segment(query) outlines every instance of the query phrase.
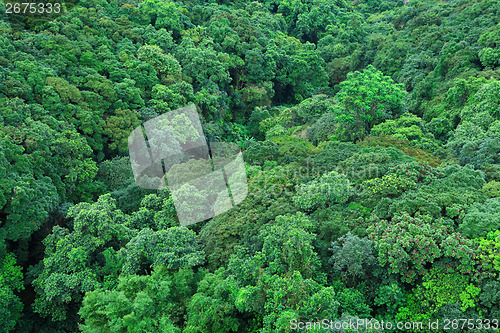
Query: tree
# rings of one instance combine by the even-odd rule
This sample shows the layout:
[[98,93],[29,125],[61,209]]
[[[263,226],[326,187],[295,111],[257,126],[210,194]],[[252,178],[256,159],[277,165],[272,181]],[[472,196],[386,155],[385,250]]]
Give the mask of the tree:
[[417,286],[414,291],[414,297],[410,297],[406,307],[401,308],[396,316],[397,320],[407,320],[409,315],[413,315],[415,318],[431,320],[437,318],[439,310],[445,306],[459,303],[462,314],[469,308],[476,307],[479,293],[481,289],[472,284],[469,276],[450,271],[442,267],[433,267],[428,273],[424,275],[422,284]]
[[376,205],[381,199],[395,198],[408,191],[417,189],[418,186],[422,184],[428,185],[440,177],[438,171],[423,163],[412,162],[401,164],[390,169],[387,174],[381,177],[367,180],[362,183],[363,187],[363,192],[361,197],[367,201],[370,206]]
[[122,101],[124,107],[126,108],[137,109],[144,106],[144,101],[141,96],[141,92],[139,88],[135,86],[136,82],[131,79],[125,78],[123,82],[115,84],[115,89],[117,93],[118,98]]
[[110,108],[113,103],[115,103],[118,97],[114,88],[112,81],[101,75],[97,74],[90,74],[85,77],[87,82],[83,86],[93,91],[93,92],[102,97],[102,100],[104,111],[106,111]]
[[500,198],[492,198],[487,200],[483,203],[477,202],[470,206],[464,216],[461,224],[458,229],[459,231],[470,238],[484,237],[490,232],[500,229]]
[[329,261],[333,266],[335,273],[341,273],[345,280],[352,279],[350,283],[351,287],[356,285],[356,278],[363,279],[367,274],[376,262],[372,246],[372,242],[366,238],[361,238],[348,232],[348,233],[340,238],[336,241],[331,243],[332,247],[329,249],[333,253]]
[[266,227],[260,232],[259,238],[262,243],[262,254],[269,263],[274,263],[266,269],[271,274],[283,274],[289,271],[298,271],[305,277],[312,277],[313,271],[319,268],[318,258],[311,244],[314,236],[306,230],[311,228],[311,223],[304,213],[298,213],[294,215],[280,216],[276,217],[276,225]]
[[470,273],[473,268],[473,260],[475,256],[475,246],[471,241],[450,230],[439,221],[435,222],[430,216],[418,216],[412,217],[405,213],[393,217],[391,222],[383,220],[374,220],[368,228],[369,238],[374,241],[374,246],[378,253],[379,262],[381,266],[388,265],[389,271],[400,274],[403,282],[414,282],[419,275],[425,275],[427,271],[426,267],[442,257],[446,257],[456,260],[454,267],[464,273]]
[[320,91],[328,85],[328,78],[325,69],[325,63],[318,53],[315,49],[315,45],[310,43],[303,44],[295,38],[278,33],[276,37],[272,39],[265,51],[264,56],[265,61],[268,67],[274,75],[271,78],[274,83],[275,96],[275,100],[282,101],[300,101],[311,96],[316,91]]
[[189,313],[187,332],[197,332],[216,329],[226,332],[241,330],[245,324],[240,318],[245,318],[248,330],[261,328],[268,331],[286,332],[294,315],[299,317],[318,316],[336,316],[338,305],[333,288],[325,288],[316,281],[325,281],[323,274],[319,274],[319,261],[312,247],[311,223],[302,212],[293,215],[277,216],[275,225],[267,225],[257,236],[258,250],[254,251],[246,247],[239,247],[231,257],[228,266],[228,270],[221,268],[214,274],[208,274],[195,295]]
[[386,285],[380,285],[377,291],[377,295],[374,301],[376,305],[385,306],[386,312],[389,316],[394,316],[398,311],[398,310],[404,306],[406,296],[404,290],[398,283],[393,282]]
[[164,85],[155,85],[152,90],[151,94],[151,98],[148,103],[149,106],[155,109],[156,112],[160,114],[174,110],[185,106],[191,102],[195,101],[195,97],[193,91],[193,87],[189,84],[185,82],[181,82],[166,86]]
[[279,149],[277,145],[271,141],[266,141],[262,142],[256,142],[251,145],[245,150],[244,155],[244,159],[247,163],[256,164],[264,164],[265,161],[271,160],[275,158],[277,154]]
[[382,135],[375,137],[372,136],[367,137],[357,144],[364,147],[390,147],[395,148],[399,150],[405,154],[413,158],[419,162],[424,162],[428,164],[433,167],[438,166],[441,162],[440,158],[434,156],[429,152],[417,147],[412,146],[409,141],[405,139],[401,139],[391,136]]
[[337,120],[335,114],[330,112],[324,114],[317,120],[315,124],[308,129],[307,133],[308,139],[312,141],[316,145],[329,140],[332,135],[336,132],[339,125],[336,120]]
[[138,49],[137,54],[138,59],[145,62],[149,63],[155,70],[158,74],[160,81],[165,84],[170,84],[178,82],[180,79],[182,69],[179,63],[175,57],[170,54],[165,54],[161,48],[155,45],[144,45]]
[[332,112],[334,108],[333,106],[334,104],[333,100],[329,96],[322,94],[318,94],[304,100],[301,103],[294,107],[289,111],[297,118],[296,125],[311,123],[317,120],[323,115],[329,112]]
[[46,85],[54,88],[59,95],[62,103],[67,104],[70,102],[77,104],[82,101],[82,96],[79,90],[75,86],[70,84],[65,80],[61,78],[57,77],[48,77],[45,82]]
[[479,57],[482,65],[486,67],[489,67],[494,68],[500,65],[500,61],[498,60],[500,57],[500,51],[497,47],[497,49],[489,48],[491,47],[487,47],[482,49],[479,51]]
[[381,177],[397,165],[407,162],[414,162],[414,160],[399,150],[394,148],[372,147],[362,148],[352,153],[354,149],[348,146],[352,155],[337,163],[338,170],[348,176],[351,181],[356,182]]
[[485,182],[483,173],[479,170],[474,170],[470,165],[463,167],[453,165],[443,169],[436,175],[437,179],[424,184],[414,190],[403,193],[400,197],[393,200],[383,200],[376,206],[374,212],[380,217],[391,217],[399,213],[406,212],[412,216],[418,212],[423,215],[430,215],[436,219],[443,218],[448,221],[447,224],[458,223],[461,215],[467,207],[476,201],[481,202],[485,200],[485,195],[479,191]]
[[184,73],[193,79],[197,86],[202,85],[207,79],[223,86],[227,85],[231,80],[229,73],[229,69],[235,65],[231,60],[228,54],[216,51],[211,44],[207,42],[205,45],[196,46],[192,39],[185,37],[179,47],[179,50],[177,56],[180,60]]
[[49,316],[54,322],[63,321],[76,316],[75,307],[78,308],[85,292],[94,290],[104,285],[113,284],[120,267],[118,255],[112,246],[123,246],[131,239],[134,232],[126,227],[128,223],[129,216],[116,209],[116,201],[108,194],[100,197],[96,204],[83,203],[70,207],[68,217],[73,219],[73,230],[55,226],[51,234],[47,236],[43,242],[45,246],[45,255],[43,261],[33,268],[34,279],[33,283],[37,297],[34,305],[35,311],[45,317]]
[[400,139],[406,139],[413,145],[431,151],[437,150],[438,145],[432,134],[426,132],[426,129],[421,118],[410,113],[405,113],[395,120],[388,120],[375,126],[371,129],[370,136],[390,135]]
[[333,171],[332,171],[306,184],[299,185],[297,188],[297,195],[293,198],[294,204],[298,207],[307,211],[313,210],[319,207],[336,204],[342,204],[348,201],[353,192],[350,182],[346,176]]
[[482,237],[476,241],[479,243],[479,252],[478,259],[480,259],[479,263],[481,267],[484,272],[493,273],[493,276],[500,277],[500,250],[499,252],[500,244],[500,231],[496,230],[497,231],[490,231],[485,238]]
[[110,151],[117,151],[121,153],[128,151],[128,138],[130,134],[135,128],[141,124],[141,123],[137,116],[134,112],[129,109],[119,109],[115,111],[115,115],[112,115],[106,118],[106,123],[104,126],[104,134],[108,137],[109,147]]
[[190,300],[187,310],[186,332],[193,333],[199,333],[207,331],[226,332],[237,332],[240,326],[244,325],[243,321],[238,319],[238,312],[234,303],[236,295],[237,283],[232,276],[228,276],[225,270],[222,268],[213,273],[208,273],[199,284],[197,291]]
[[184,227],[174,227],[166,230],[154,231],[147,228],[143,229],[122,249],[120,253],[123,257],[123,272],[130,274],[136,274],[140,271],[148,271],[156,267],[163,266],[169,269],[176,269],[180,267],[190,267],[203,264],[204,260],[204,253],[200,250],[196,240],[194,232]]
[[[2,129],[7,137],[0,140],[0,157],[3,161],[0,171],[6,178],[2,182],[2,193],[0,201],[5,217],[5,227],[8,233],[8,238],[14,240],[27,239],[33,231],[37,230],[48,220],[49,214],[55,211],[61,202],[76,200],[88,200],[101,190],[98,183],[92,183],[97,171],[96,163],[92,159],[92,150],[85,139],[70,124],[42,115],[44,122],[30,118],[29,113],[23,114],[22,118],[15,119],[13,110],[5,114],[11,114],[12,118],[7,121],[17,121],[15,126],[7,124]],[[22,106],[14,103],[8,107],[16,109]],[[35,119],[39,115],[34,114]]]
[[263,81],[267,81],[272,75],[264,60],[264,55],[259,48],[248,50],[245,54],[245,63],[246,75],[248,79],[251,83],[257,83]]
[[177,333],[181,332],[180,326],[183,322],[189,299],[195,292],[195,284],[199,278],[190,267],[172,272],[164,267],[159,266],[149,275],[142,276],[121,274],[118,280],[117,286],[111,290],[100,289],[86,293],[79,313],[85,323],[79,327],[84,332],[142,332],[151,332],[155,331]]
[[362,72],[357,71],[348,75],[347,79],[340,84],[340,90],[335,96],[335,100],[338,101],[335,112],[340,128],[335,134],[339,139],[346,140],[353,140],[362,139],[369,131],[373,126],[378,124],[385,120],[394,118],[403,112],[403,99],[406,95],[402,85],[394,83],[390,77],[385,76],[379,71],[370,65]]
[[[2,258],[0,262],[1,271],[0,276],[0,310],[1,318],[0,322],[1,326],[0,331],[6,333],[12,331],[21,317],[22,316],[23,304],[19,298],[15,293],[20,291],[24,288],[22,280],[23,280],[23,275],[21,271],[21,267],[17,265],[15,256],[11,253],[5,254],[5,249],[2,249]],[[5,247],[3,243],[1,247]]]
[[186,15],[186,9],[177,5],[174,1],[162,2],[155,0],[148,0],[143,2],[139,8],[141,12],[149,15],[151,24],[155,26],[158,29],[164,28],[169,31],[173,31],[173,37],[176,39],[180,37],[180,32],[186,28],[192,26],[190,21]]

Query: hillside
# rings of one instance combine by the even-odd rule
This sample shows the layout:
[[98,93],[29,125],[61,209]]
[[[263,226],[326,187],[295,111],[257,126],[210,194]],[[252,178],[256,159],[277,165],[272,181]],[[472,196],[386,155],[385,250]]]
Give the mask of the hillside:
[[[247,332],[437,332],[500,332],[500,297],[500,0],[406,0],[265,0],[261,1],[83,0],[63,4],[61,14],[15,14],[13,2],[0,5],[0,303],[0,332],[167,332],[200,333]],[[242,152],[248,190],[235,207],[202,222],[181,226],[181,209],[172,189],[146,189],[133,178],[128,140],[133,130],[149,121],[189,105],[194,105],[207,142],[233,142]],[[209,184],[184,189],[186,196],[194,193],[200,208],[211,197]],[[178,151],[196,134],[185,128],[171,132]],[[363,319],[386,326],[335,327]],[[201,169],[194,161],[184,178]],[[397,323],[411,323],[411,328],[396,327]]]

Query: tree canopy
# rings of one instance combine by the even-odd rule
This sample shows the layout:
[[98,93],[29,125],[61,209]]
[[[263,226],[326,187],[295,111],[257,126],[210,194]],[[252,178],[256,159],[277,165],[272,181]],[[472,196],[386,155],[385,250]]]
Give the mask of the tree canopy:
[[[370,320],[374,322],[429,322],[466,319],[476,322],[473,331],[482,332],[478,324],[500,317],[500,0],[380,0],[358,1],[328,0],[181,0],[83,0],[65,2],[63,13],[32,13],[32,5],[6,1],[0,4],[0,332],[91,332],[165,332],[188,333],[225,332],[291,332],[297,322]],[[160,144],[171,157],[156,165],[178,180],[179,185],[159,189],[143,188],[132,172],[129,137],[132,132],[146,135],[144,155]],[[148,130],[148,122],[190,105],[201,122],[203,136],[187,116],[177,114],[166,128]],[[184,150],[191,141],[209,144],[209,163]],[[228,142],[242,152],[236,160],[222,159],[215,143]],[[210,194],[217,181],[200,181],[199,176],[216,173],[226,196]],[[204,219],[207,209],[221,214],[184,227],[184,218]],[[236,197],[245,179],[248,189]],[[49,2],[43,7],[55,9],[59,3]],[[304,327],[304,331],[319,332],[318,327]],[[236,173],[229,170],[243,159]]]

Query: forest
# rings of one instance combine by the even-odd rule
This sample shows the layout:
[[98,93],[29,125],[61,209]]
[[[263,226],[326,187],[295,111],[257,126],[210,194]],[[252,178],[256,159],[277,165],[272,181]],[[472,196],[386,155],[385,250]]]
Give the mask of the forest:
[[[15,0],[4,0],[0,9],[0,332],[84,333],[367,332],[500,332],[500,0],[204,0],[72,0],[36,0],[42,4],[62,4],[62,13],[33,16],[8,12]],[[182,226],[170,188],[150,189],[137,185],[131,166],[128,136],[145,122],[192,104],[200,118],[206,142],[229,142],[241,149],[249,193],[232,209],[198,223]],[[336,323],[369,321],[372,326],[338,327]],[[403,329],[395,323],[414,323]]]

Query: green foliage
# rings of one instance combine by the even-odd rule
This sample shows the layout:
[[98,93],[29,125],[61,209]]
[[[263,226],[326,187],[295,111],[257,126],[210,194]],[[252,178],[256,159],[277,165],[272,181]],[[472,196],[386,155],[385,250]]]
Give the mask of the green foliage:
[[209,80],[217,84],[226,84],[230,82],[229,69],[235,66],[232,62],[230,56],[224,53],[215,51],[208,42],[202,47],[196,47],[192,39],[188,38],[183,38],[183,41],[177,55],[180,61],[184,73],[190,77],[200,86],[205,80]]
[[[214,274],[208,274],[200,284],[198,292],[193,298],[189,312],[188,332],[198,332],[217,329],[221,331],[228,332],[240,330],[245,325],[256,328],[261,327],[267,330],[284,331],[289,327],[290,312],[303,316],[316,316],[335,315],[338,304],[335,300],[333,288],[322,288],[313,278],[322,280],[317,256],[312,247],[313,234],[308,231],[313,227],[303,212],[294,215],[278,216],[274,225],[268,225],[260,231],[257,240],[260,249],[249,256],[248,249],[238,248],[229,261],[228,268],[232,274],[227,273],[221,268]],[[243,318],[261,319],[254,327],[252,319],[244,323]],[[209,307],[209,312],[203,309]]]
[[448,138],[452,129],[452,125],[451,122],[446,118],[439,117],[431,119],[431,121],[426,124],[426,128],[428,132],[432,133],[436,139],[444,141],[446,141]]
[[106,187],[108,191],[124,186],[133,176],[132,171],[130,164],[130,158],[124,157],[116,157],[110,160],[106,160],[99,164],[99,168],[96,177],[96,179],[102,182]]
[[[29,113],[16,115],[18,110],[24,107],[22,102],[5,104],[8,123],[1,127],[2,135],[0,139],[1,183],[0,208],[4,214],[3,226],[8,238],[13,240],[26,239],[48,221],[49,213],[56,210],[61,201],[82,200],[88,200],[101,191],[98,183],[93,183],[97,170],[96,162],[91,159],[92,150],[85,138],[67,123],[58,121],[51,117],[45,117],[44,122],[30,118]],[[13,121],[17,122],[15,126],[8,124]],[[36,108],[32,111],[40,111],[44,110]]]
[[330,249],[333,253],[329,261],[329,262],[333,264],[334,271],[343,275],[344,279],[351,279],[355,281],[356,277],[363,279],[367,274],[375,263],[376,260],[372,246],[372,242],[366,238],[361,238],[348,232],[347,234],[339,238],[336,242],[332,242],[332,246]]
[[177,326],[184,318],[189,298],[194,294],[196,281],[200,278],[190,268],[182,269],[172,272],[160,266],[149,275],[144,276],[134,275],[120,275],[116,288],[109,290],[103,289],[87,292],[83,300],[82,306],[79,313],[86,324],[79,325],[82,332],[151,332],[155,331],[162,332],[182,332]]
[[345,288],[339,295],[338,300],[340,304],[340,308],[343,313],[347,313],[351,315],[356,315],[362,317],[368,316],[371,310],[367,304],[365,298],[361,292],[355,289]]
[[495,232],[491,231],[487,234],[486,238],[481,238],[478,240],[479,248],[479,258],[481,259],[480,263],[483,267],[484,271],[489,272],[493,272],[500,279],[500,231],[496,230]]
[[428,183],[422,185],[415,190],[403,193],[400,197],[391,201],[386,201],[382,200],[375,209],[375,211],[379,217],[388,217],[405,212],[413,216],[418,212],[424,215],[430,215],[437,219],[441,218],[452,219],[457,222],[465,208],[469,207],[474,201],[482,201],[486,198],[483,193],[478,191],[484,185],[484,174],[478,170],[474,170],[471,166],[461,167],[455,165],[447,167],[438,171],[437,179]]
[[417,189],[418,184],[429,184],[438,178],[438,172],[434,169],[425,164],[413,162],[414,163],[405,163],[393,168],[385,175],[379,178],[367,180],[362,183],[363,189],[362,197],[366,199],[371,205],[378,203],[383,198],[395,198],[408,191]]
[[420,148],[415,147],[411,145],[409,141],[405,139],[401,139],[390,136],[381,135],[377,137],[367,137],[357,144],[363,147],[371,147],[375,146],[384,147],[390,147],[398,149],[407,155],[411,157],[420,162],[424,162],[428,164],[433,167],[438,166],[441,162],[439,158],[434,156],[430,153]]
[[477,202],[470,206],[462,220],[458,230],[462,233],[470,238],[477,238],[487,236],[488,232],[498,230],[500,227],[500,198],[491,198],[482,203]]
[[[274,225],[269,225],[260,232],[256,240],[262,245],[261,250],[249,257],[242,248],[231,258],[228,266],[238,280],[244,282],[244,287],[238,290],[235,305],[238,310],[257,314],[262,320],[264,329],[279,331],[285,331],[289,325],[283,316],[290,317],[282,311],[287,308],[301,316],[310,316],[333,315],[337,312],[338,303],[334,299],[335,293],[333,288],[323,288],[317,281],[324,281],[323,275],[318,271],[320,267],[319,261],[311,243],[314,236],[308,231],[312,226],[304,213],[298,213],[294,215],[278,216]],[[310,297],[312,302],[306,302],[304,297]]]
[[198,249],[198,244],[197,244],[194,232],[184,227],[174,227],[166,230],[154,231],[147,228],[143,229],[133,238],[129,242],[121,251],[123,258],[123,264],[122,271],[128,274],[136,274],[140,271],[152,269],[156,267],[163,266],[169,269],[175,269],[187,266],[196,266],[204,263],[204,253]]
[[302,124],[305,123],[310,123],[316,120],[324,114],[333,111],[333,100],[326,95],[320,94],[319,95],[315,95],[310,98],[306,99],[296,106],[292,108],[291,112],[298,118],[297,121]]
[[268,227],[263,228],[259,234],[258,238],[262,243],[262,254],[271,265],[267,270],[269,274],[283,274],[289,271],[299,271],[303,277],[311,277],[314,270],[319,268],[319,263],[311,243],[313,239],[314,235],[307,231],[312,226],[304,213],[298,213],[294,215],[280,216],[276,217],[276,224]]
[[395,120],[387,120],[384,122],[373,127],[370,133],[371,136],[390,135],[399,139],[408,140],[411,145],[431,151],[434,151],[438,146],[434,139],[433,135],[425,132],[425,128],[422,119],[417,116],[410,113],[407,113]]
[[278,153],[285,161],[287,158],[300,157],[306,157],[312,155],[321,151],[322,150],[315,147],[310,143],[294,136],[276,136],[270,139],[270,140],[278,145]]
[[488,47],[481,49],[479,52],[479,57],[482,65],[485,67],[496,68],[494,67],[500,66],[500,51],[498,48],[494,49],[489,47]]
[[35,273],[34,287],[38,296],[34,305],[35,311],[44,316],[49,316],[55,321],[62,321],[69,317],[74,316],[75,304],[78,305],[81,301],[85,292],[94,290],[112,281],[116,277],[119,266],[109,270],[114,259],[117,255],[112,245],[124,246],[131,237],[132,231],[125,226],[129,217],[116,208],[116,201],[108,194],[100,197],[95,204],[81,203],[69,208],[68,217],[73,218],[73,226],[72,230],[55,226],[52,232],[43,242],[45,246],[45,256]]
[[[315,50],[315,45],[307,42],[303,44],[296,38],[287,36],[278,32],[277,36],[271,39],[264,55],[264,60],[273,73],[272,80],[275,85],[274,89],[277,93],[275,95],[278,100],[283,100],[300,101],[311,96],[315,91],[325,87],[328,83],[328,78],[325,69],[325,62]],[[290,91],[285,91],[290,87]]]
[[227,332],[237,332],[239,327],[243,324],[237,317],[237,310],[235,304],[236,291],[238,287],[237,283],[232,276],[227,277],[224,269],[219,269],[213,274],[209,272],[199,284],[197,291],[190,300],[187,310],[186,332],[195,333],[208,331]]
[[404,306],[405,300],[405,293],[402,287],[394,282],[387,285],[383,285],[379,287],[377,291],[377,295],[374,301],[376,305],[384,306],[386,309],[388,315],[393,316],[397,313],[398,309]]
[[396,318],[400,320],[409,319],[408,315],[413,315],[416,317],[432,319],[437,318],[438,310],[446,305],[451,304],[459,303],[462,313],[472,307],[476,307],[479,294],[482,290],[470,282],[470,277],[441,268],[432,268],[423,278],[423,282],[414,290],[415,300],[415,304],[410,297],[406,307],[401,308]]
[[313,143],[317,145],[321,143],[329,140],[330,136],[334,134],[336,130],[339,125],[336,121],[336,117],[335,117],[334,113],[329,112],[324,114],[318,119],[314,125],[309,128],[307,133],[309,138]]
[[376,125],[387,119],[394,118],[403,112],[403,104],[402,102],[405,92],[400,84],[395,84],[391,78],[383,75],[384,74],[370,65],[362,72],[349,73],[347,79],[340,84],[340,89],[334,98],[339,102],[336,106],[335,115],[340,126],[334,135],[337,139],[353,141],[360,139],[367,135],[371,128]]
[[247,163],[256,164],[264,164],[265,161],[274,160],[277,156],[279,147],[271,141],[265,141],[263,142],[256,142],[251,145],[245,150],[244,155],[244,159]]
[[307,126],[306,124],[315,123],[323,115],[325,115],[333,111],[333,101],[329,96],[322,94],[318,94],[304,100],[302,102],[295,106],[281,110],[277,115],[263,119],[259,125],[260,130],[266,132],[266,137],[279,136],[289,132],[301,125]]
[[450,232],[447,227],[443,225],[441,221],[434,221],[428,216],[418,216],[412,217],[407,214],[397,214],[390,222],[375,219],[368,228],[369,238],[374,241],[380,265],[387,265],[391,272],[400,274],[402,281],[409,282],[415,281],[418,275],[425,275],[427,271],[426,266],[442,256],[458,259],[457,268],[463,272],[469,272],[473,269],[474,247],[471,241],[452,231]]
[[176,5],[173,1],[163,2],[153,0],[149,0],[142,3],[139,7],[140,11],[148,15],[155,26],[158,29],[164,28],[169,31],[173,31],[174,37],[179,37],[180,32],[187,26],[189,26],[190,21],[184,14],[185,9]]
[[[234,252],[234,248],[242,242],[249,247],[255,248],[256,244],[252,241],[258,234],[262,226],[272,221],[279,215],[296,213],[297,209],[291,203],[288,190],[292,191],[295,186],[287,170],[278,169],[273,173],[261,172],[249,181],[248,197],[240,204],[233,209],[210,220],[200,231],[199,238],[204,247],[209,268],[218,268],[225,264]],[[246,235],[242,240],[241,235]]]
[[293,198],[293,203],[299,208],[308,211],[334,204],[342,204],[347,202],[353,191],[351,184],[347,177],[334,171],[332,171],[306,184],[299,185],[297,188],[297,194]]
[[[0,15],[0,267],[0,332],[290,332],[290,319],[305,321],[327,318],[334,320],[376,319],[407,321],[500,318],[500,294],[498,254],[498,183],[500,179],[500,4],[499,0],[345,2],[326,0],[198,1],[147,0],[140,2],[85,0],[66,8],[66,13],[30,30],[19,30],[8,15]],[[194,213],[191,205],[174,205],[170,190],[147,190],[136,185],[127,154],[129,133],[141,123],[192,103],[197,107],[207,142],[235,142],[243,151],[248,180],[248,196],[235,207],[203,223],[180,228],[177,214]],[[195,132],[187,118],[176,117],[167,150],[175,155]],[[170,170],[184,183],[189,182],[204,166],[185,157],[182,164]],[[176,195],[181,199],[195,199],[200,208],[215,198],[185,183]],[[181,159],[176,157],[163,160],[166,168]]]
[[[180,79],[181,73],[181,67],[178,61],[170,54],[165,54],[161,48],[155,45],[144,45],[138,49],[137,54],[138,59],[145,62],[149,63],[155,70],[157,72],[162,83],[174,83]],[[143,5],[147,6],[147,2]]]
[[380,177],[384,175],[395,166],[407,162],[413,162],[414,160],[399,150],[392,148],[371,147],[367,148],[363,148],[348,158],[345,159],[338,164],[338,167],[347,175],[352,179],[360,182],[364,180]]
[[498,137],[498,120],[500,120],[500,115],[498,109],[500,102],[498,98],[498,92],[500,85],[495,81],[490,82],[480,81],[482,84],[477,87],[472,96],[468,98],[468,102],[460,112],[461,122],[457,127],[453,135],[450,139],[448,145],[460,159],[461,164],[471,164],[477,167],[482,167],[486,164],[491,164],[498,163],[498,154],[500,151],[500,143]]
[[104,134],[108,137],[109,147],[110,150],[116,150],[120,153],[128,152],[128,137],[135,128],[141,124],[137,117],[132,111],[127,109],[123,110],[119,109],[115,111],[115,115],[111,116],[106,119],[106,125],[104,125]]
[[316,155],[311,157],[310,160],[313,167],[315,166],[323,170],[330,168],[331,166],[339,164],[339,162],[346,160],[357,153],[362,149],[355,144],[336,141],[331,141],[322,145],[323,151]]
[[401,177],[394,175],[384,175],[383,177],[364,181],[362,184],[364,188],[364,195],[372,200],[379,201],[377,200],[386,197],[391,198],[396,197],[409,190],[416,189],[416,183],[410,179],[405,176]]
[[487,182],[489,183],[484,184],[482,189],[484,193],[488,196],[493,198],[496,197],[500,197],[500,182],[492,180],[493,181]]
[[22,280],[23,280],[23,275],[20,267],[16,265],[16,258],[11,252],[2,258],[0,265],[1,269],[0,278],[0,309],[1,317],[0,324],[2,324],[0,331],[4,332],[8,332],[13,330],[17,322],[22,317],[23,304],[15,292],[21,291],[24,288]]

